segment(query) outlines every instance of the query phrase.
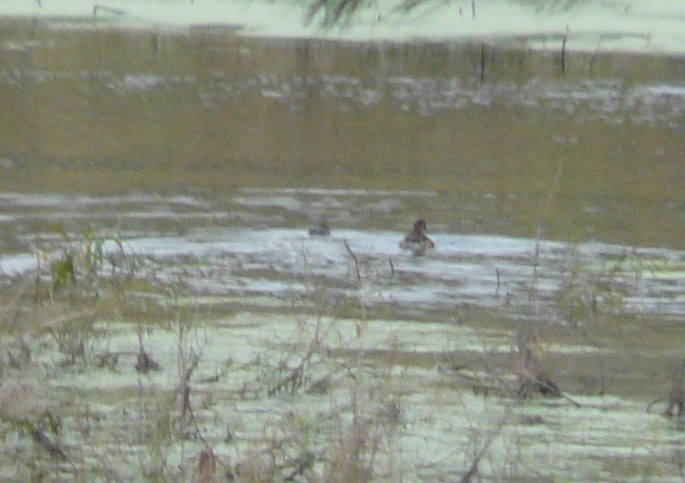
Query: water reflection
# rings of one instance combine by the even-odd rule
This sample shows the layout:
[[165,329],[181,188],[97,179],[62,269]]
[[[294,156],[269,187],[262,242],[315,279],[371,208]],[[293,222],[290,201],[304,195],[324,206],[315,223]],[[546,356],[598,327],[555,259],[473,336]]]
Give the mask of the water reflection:
[[1,31],[3,56],[0,71],[3,104],[2,191],[85,193],[95,195],[138,192],[194,193],[221,206],[223,195],[241,187],[315,188],[432,192],[432,197],[392,201],[400,204],[379,218],[371,207],[356,206],[358,216],[345,221],[362,228],[394,229],[421,215],[445,231],[467,234],[494,234],[576,241],[598,240],[620,245],[657,246],[682,249],[685,237],[683,112],[685,108],[684,61],[671,58],[610,55],[571,55],[563,77],[553,54],[488,47],[485,74],[481,83],[481,46],[465,44],[344,44],[313,40],[264,40],[235,37],[230,31],[212,30],[183,33],[103,30],[84,31],[54,30],[41,23],[4,23]]

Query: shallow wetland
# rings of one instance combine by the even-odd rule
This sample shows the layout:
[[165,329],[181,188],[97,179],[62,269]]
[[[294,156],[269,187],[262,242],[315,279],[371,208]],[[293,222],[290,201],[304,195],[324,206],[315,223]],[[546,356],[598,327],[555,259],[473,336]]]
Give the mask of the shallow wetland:
[[[563,72],[558,53],[494,44],[374,44],[236,37],[230,30],[143,31],[65,26],[59,22],[0,22],[0,349],[0,479],[206,481],[379,481],[530,480],[557,481],[681,481],[685,476],[684,418],[665,416],[666,403],[647,404],[667,394],[685,356],[685,59],[663,56],[567,53]],[[517,398],[523,335],[564,396]],[[417,217],[424,217],[436,248],[420,258],[402,251],[397,245]],[[310,237],[306,229],[324,219],[333,228],[329,237]]]

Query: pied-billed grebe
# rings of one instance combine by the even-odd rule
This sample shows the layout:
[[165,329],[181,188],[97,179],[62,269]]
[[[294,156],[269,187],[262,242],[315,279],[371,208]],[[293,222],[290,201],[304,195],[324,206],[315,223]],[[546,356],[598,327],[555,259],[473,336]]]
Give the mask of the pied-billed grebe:
[[417,219],[414,224],[412,231],[406,235],[404,239],[399,243],[400,248],[411,251],[414,256],[422,256],[427,249],[433,249],[435,246],[434,242],[425,234],[427,229],[426,222],[422,219]]

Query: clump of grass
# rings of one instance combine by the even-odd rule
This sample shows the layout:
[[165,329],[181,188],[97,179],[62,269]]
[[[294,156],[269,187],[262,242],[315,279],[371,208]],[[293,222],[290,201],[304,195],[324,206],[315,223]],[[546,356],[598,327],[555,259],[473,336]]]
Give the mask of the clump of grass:
[[[42,295],[47,295],[52,300],[64,291],[73,299],[88,297],[97,299],[103,296],[109,291],[125,290],[125,285],[121,282],[130,282],[133,278],[138,265],[136,258],[127,255],[120,235],[116,232],[101,232],[88,228],[78,235],[71,234],[61,227],[55,226],[50,229],[58,237],[58,241],[37,241],[34,251],[36,262],[34,296],[38,301]],[[44,279],[50,281],[46,286]]]
[[291,350],[283,353],[274,367],[267,366],[263,367],[261,379],[265,385],[267,395],[271,397],[282,392],[292,395],[305,390],[316,392],[318,388],[323,388],[325,384],[314,376],[316,367],[323,364],[324,350],[322,343],[332,325],[326,327],[322,318],[318,316],[312,331],[306,319],[299,320],[298,325],[301,330],[300,335]]
[[55,341],[59,352],[67,358],[67,364],[74,365],[79,358],[84,364],[87,363],[86,358],[85,340],[86,336],[85,332],[81,331],[74,327],[63,326],[57,329],[48,328],[49,332]]
[[645,261],[636,253],[625,252],[617,259],[606,263],[598,267],[589,266],[583,260],[576,245],[570,245],[566,255],[566,266],[560,276],[562,282],[557,293],[555,308],[557,319],[567,323],[576,328],[591,328],[593,323],[603,316],[619,314],[629,309],[625,302],[631,288],[640,282],[646,273],[651,273],[654,269],[651,263]]
[[517,335],[517,353],[515,357],[519,382],[519,387],[517,392],[520,397],[525,399],[529,398],[535,394],[540,394],[547,397],[560,397],[562,393],[558,386],[553,380],[552,371],[544,361],[542,354],[540,340],[538,331],[524,330],[520,329]]

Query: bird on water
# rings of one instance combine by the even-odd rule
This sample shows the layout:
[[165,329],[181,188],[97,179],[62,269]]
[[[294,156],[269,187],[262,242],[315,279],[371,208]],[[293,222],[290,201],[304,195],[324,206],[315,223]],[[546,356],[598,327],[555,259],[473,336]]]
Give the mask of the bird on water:
[[413,256],[420,256],[424,255],[426,250],[435,248],[435,243],[426,235],[427,229],[426,223],[422,218],[415,221],[412,229],[399,244],[400,248],[411,251]]
[[325,237],[330,235],[330,227],[326,222],[322,221],[317,224],[317,225],[309,227],[308,234],[309,232],[310,237]]

